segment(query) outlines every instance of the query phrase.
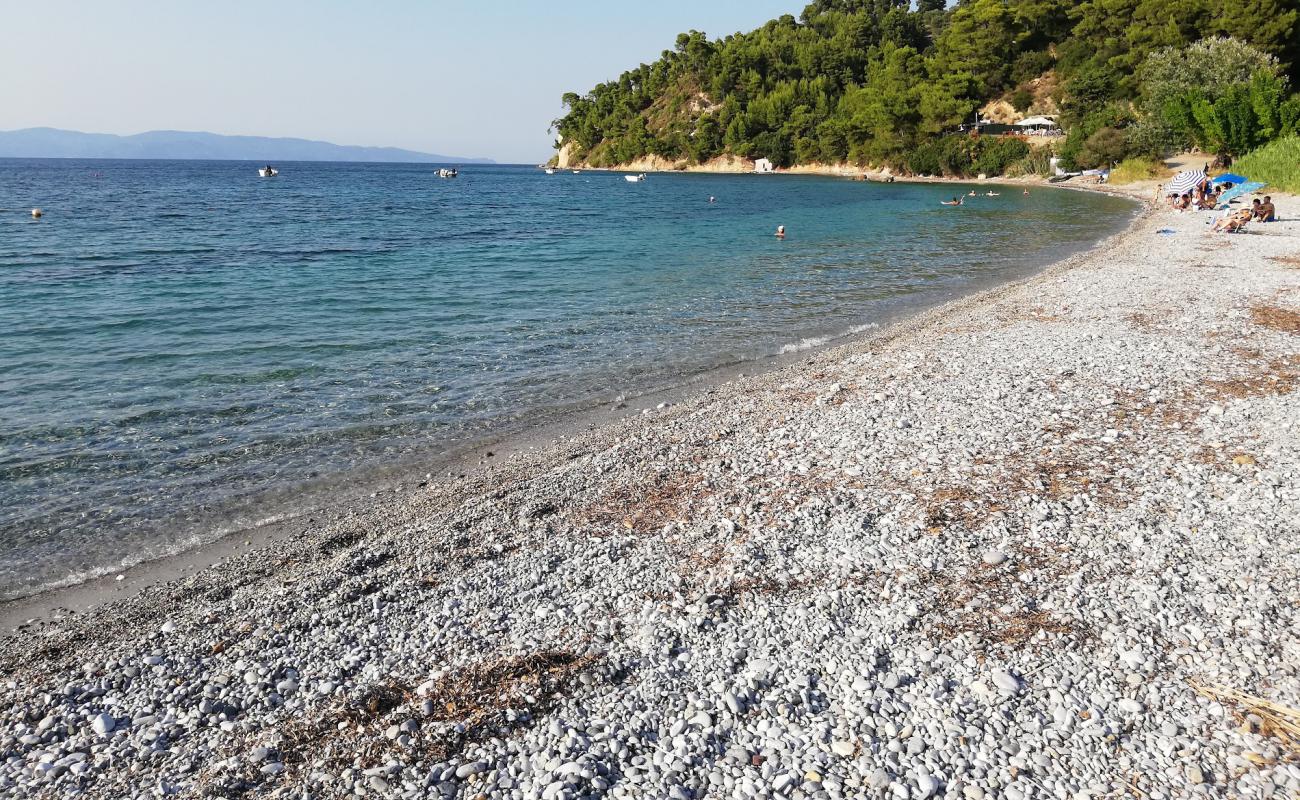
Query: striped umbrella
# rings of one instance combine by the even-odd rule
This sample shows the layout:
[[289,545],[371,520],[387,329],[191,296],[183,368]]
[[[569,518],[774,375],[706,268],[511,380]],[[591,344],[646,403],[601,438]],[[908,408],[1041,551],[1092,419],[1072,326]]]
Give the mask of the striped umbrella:
[[1166,186],[1166,194],[1182,194],[1193,190],[1207,179],[1206,173],[1201,170],[1187,170],[1177,174]]

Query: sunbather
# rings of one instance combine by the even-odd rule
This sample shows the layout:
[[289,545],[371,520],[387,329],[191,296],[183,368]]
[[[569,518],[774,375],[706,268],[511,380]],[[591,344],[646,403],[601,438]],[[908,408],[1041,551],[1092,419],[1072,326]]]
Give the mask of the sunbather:
[[1250,209],[1242,209],[1233,212],[1222,217],[1214,223],[1212,230],[1216,232],[1221,232],[1234,233],[1242,231],[1250,220],[1252,215]]
[[1270,196],[1265,196],[1263,200],[1255,214],[1255,218],[1259,221],[1264,222],[1272,222],[1276,221],[1276,210]]

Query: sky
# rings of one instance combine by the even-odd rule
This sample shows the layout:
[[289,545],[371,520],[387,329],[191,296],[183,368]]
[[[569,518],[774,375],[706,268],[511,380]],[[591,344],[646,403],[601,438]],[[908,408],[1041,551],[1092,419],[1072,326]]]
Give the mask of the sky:
[[460,157],[488,157],[504,163],[538,163],[553,154],[549,122],[563,114],[560,98],[565,91],[584,91],[672,48],[677,34],[695,28],[715,38],[752,29],[784,13],[799,15],[804,0],[447,0],[352,0],[0,0],[0,131],[42,126],[124,135],[159,129],[316,139],[351,145],[393,146]]

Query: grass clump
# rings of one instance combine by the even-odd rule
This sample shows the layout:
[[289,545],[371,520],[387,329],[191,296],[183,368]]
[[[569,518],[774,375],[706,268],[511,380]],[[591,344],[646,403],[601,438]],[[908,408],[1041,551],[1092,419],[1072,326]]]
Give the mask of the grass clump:
[[1251,180],[1265,182],[1273,190],[1295,193],[1300,193],[1300,136],[1291,136],[1260,147],[1235,161],[1232,166],[1233,171],[1246,176]]
[[1149,158],[1131,157],[1123,160],[1111,171],[1109,182],[1113,184],[1125,184],[1154,179],[1166,175],[1168,171],[1161,162]]
[[1031,150],[1028,155],[1012,163],[1006,168],[1005,175],[1009,177],[1036,176],[1047,177],[1053,174],[1051,163],[1052,154],[1049,148],[1037,148]]

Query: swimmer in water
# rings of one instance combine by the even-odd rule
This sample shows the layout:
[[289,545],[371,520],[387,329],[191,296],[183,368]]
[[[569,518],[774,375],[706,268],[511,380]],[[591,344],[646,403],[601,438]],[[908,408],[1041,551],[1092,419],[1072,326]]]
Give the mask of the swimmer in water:
[[716,198],[714,196],[710,196],[708,202],[710,203],[714,203],[716,202]]
[[986,196],[994,197],[996,196],[1000,196],[1000,193],[997,193],[990,190],[986,194]]
[[958,197],[954,197],[949,201],[941,201],[941,205],[952,206],[959,206],[963,204],[963,200]]
[[774,236],[779,239],[784,239],[786,236],[785,229],[784,225],[779,225]]
[[1025,196],[1029,196],[1030,192],[1027,188],[1021,193]]

